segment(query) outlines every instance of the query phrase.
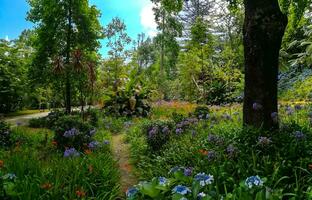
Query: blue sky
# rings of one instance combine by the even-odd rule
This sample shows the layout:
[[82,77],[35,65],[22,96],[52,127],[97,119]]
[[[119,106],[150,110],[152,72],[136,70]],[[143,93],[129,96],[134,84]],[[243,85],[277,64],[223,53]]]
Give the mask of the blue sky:
[[[89,0],[91,4],[95,4],[101,12],[102,14],[100,21],[103,26],[107,25],[113,17],[117,16],[124,20],[127,26],[127,32],[131,38],[135,39],[138,33],[145,32],[147,35],[154,36],[156,27],[152,11],[152,5],[149,0]],[[28,29],[33,27],[32,23],[25,20],[28,9],[29,11],[29,6],[25,0],[0,0],[0,38],[4,38],[13,39],[17,38],[24,29]],[[107,50],[105,47],[106,40],[101,41],[102,45],[101,53],[105,58]]]

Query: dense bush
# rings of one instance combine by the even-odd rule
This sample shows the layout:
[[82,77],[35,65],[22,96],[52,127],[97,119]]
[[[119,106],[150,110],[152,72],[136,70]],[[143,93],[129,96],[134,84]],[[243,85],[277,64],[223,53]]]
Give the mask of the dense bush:
[[96,132],[95,128],[91,125],[87,123],[83,122],[79,116],[63,116],[58,119],[55,123],[54,127],[52,128],[55,132],[55,143],[56,141],[58,147],[63,150],[70,148],[76,148],[74,149],[79,150],[88,149],[87,145],[92,141],[92,137],[95,133]]
[[59,118],[64,116],[65,114],[65,112],[57,110],[54,110],[48,114],[48,116],[40,118],[31,119],[29,122],[29,126],[35,128],[50,128],[54,127]]
[[9,124],[5,122],[0,120],[0,147],[6,147],[10,145],[12,141],[11,140],[11,133]]
[[148,94],[141,91],[132,90],[129,92],[124,90],[120,90],[115,94],[111,95],[109,100],[105,102],[105,104],[103,108],[106,114],[115,116],[119,116],[130,117],[135,116],[140,117],[138,116],[147,117],[150,111],[150,106],[147,100],[148,98]]

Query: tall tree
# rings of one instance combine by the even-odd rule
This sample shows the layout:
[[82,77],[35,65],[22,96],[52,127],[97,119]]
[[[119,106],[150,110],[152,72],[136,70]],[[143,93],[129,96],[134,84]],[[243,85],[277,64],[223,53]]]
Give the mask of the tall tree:
[[126,32],[126,25],[120,18],[116,17],[112,19],[112,20],[107,26],[105,30],[105,36],[107,37],[108,41],[107,45],[106,46],[110,49],[108,53],[112,62],[110,62],[110,65],[113,65],[113,71],[114,81],[113,88],[114,92],[118,92],[118,87],[120,80],[119,80],[122,69],[120,68],[123,66],[124,62],[128,56],[128,52],[126,49],[127,45],[131,43],[131,39]]
[[[278,111],[277,100],[278,65],[279,57],[279,53],[283,36],[288,22],[287,13],[281,11],[278,0],[244,0],[245,10],[244,34],[245,60],[245,76],[244,119],[244,124],[263,128],[268,130],[278,128],[278,124],[276,119]],[[281,6],[284,11],[288,9],[289,5],[302,5],[308,2],[305,0],[289,1],[281,1]]]
[[45,84],[48,77],[53,77],[52,72],[57,71],[59,72],[57,82],[65,85],[64,89],[65,93],[65,102],[66,112],[70,114],[71,110],[73,85],[74,78],[77,74],[73,69],[73,52],[79,49],[83,52],[82,55],[97,51],[100,45],[99,40],[102,36],[102,29],[98,20],[100,13],[95,6],[89,6],[89,0],[28,0],[31,7],[28,17],[29,20],[37,25],[36,31],[38,35],[36,45],[37,52],[33,64],[34,68],[34,75],[40,81]]

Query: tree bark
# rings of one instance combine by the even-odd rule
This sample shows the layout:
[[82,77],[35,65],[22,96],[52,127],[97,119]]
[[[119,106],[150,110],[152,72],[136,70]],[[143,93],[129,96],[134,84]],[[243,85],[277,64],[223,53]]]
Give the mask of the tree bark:
[[72,4],[72,0],[69,0],[68,11],[68,17],[67,15],[68,23],[67,37],[66,56],[66,73],[65,92],[66,97],[65,108],[66,113],[69,114],[71,113],[71,91],[70,72],[70,58],[71,44],[71,40],[72,22],[72,9],[71,11]]
[[244,0],[245,8],[244,36],[245,60],[245,79],[244,102],[243,115],[244,113],[244,125],[270,130],[278,128],[278,122],[274,116],[278,113],[277,94],[278,72],[278,67],[279,53],[283,36],[287,25],[287,16],[281,12],[278,2],[278,0]]

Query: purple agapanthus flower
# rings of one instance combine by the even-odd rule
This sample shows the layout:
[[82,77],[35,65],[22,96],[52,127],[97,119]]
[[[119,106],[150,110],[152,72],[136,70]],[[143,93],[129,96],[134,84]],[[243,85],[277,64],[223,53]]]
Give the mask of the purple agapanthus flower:
[[271,118],[274,123],[278,123],[278,113],[276,112],[272,112],[271,114]]
[[88,144],[88,148],[93,149],[97,149],[95,148],[99,147],[99,142],[97,141],[92,141]]
[[79,130],[75,129],[77,128],[72,128],[72,129],[65,131],[65,133],[63,135],[64,137],[69,138],[76,136],[79,134]]
[[68,148],[70,149],[66,149],[64,152],[64,157],[76,157],[80,156],[80,153],[74,148]]
[[184,169],[184,175],[187,176],[192,176],[193,170],[192,168],[188,167]]
[[293,108],[289,106],[288,107],[287,106],[285,110],[287,115],[292,115],[294,112]]
[[151,138],[155,136],[153,135],[156,135],[158,131],[158,127],[152,127],[152,129],[150,129],[148,133],[148,137]]
[[294,137],[298,140],[301,140],[305,138],[305,134],[301,131],[297,131],[293,133]]
[[226,148],[226,152],[229,157],[234,157],[236,155],[237,151],[236,147],[233,147],[235,146],[231,144]]
[[209,161],[212,161],[216,159],[217,155],[217,153],[213,150],[209,151],[208,152],[207,157]]
[[167,134],[168,134],[170,130],[169,129],[166,125],[162,130],[162,133]]
[[104,140],[103,143],[105,145],[109,145],[110,143],[110,141],[108,140]]
[[176,130],[176,134],[180,134],[183,133],[183,129],[181,128],[177,128]]
[[94,136],[96,132],[96,129],[93,129],[89,131],[89,135],[92,136]]
[[268,145],[272,143],[272,140],[270,138],[261,136],[261,137],[258,138],[258,143],[263,146],[264,146]]

